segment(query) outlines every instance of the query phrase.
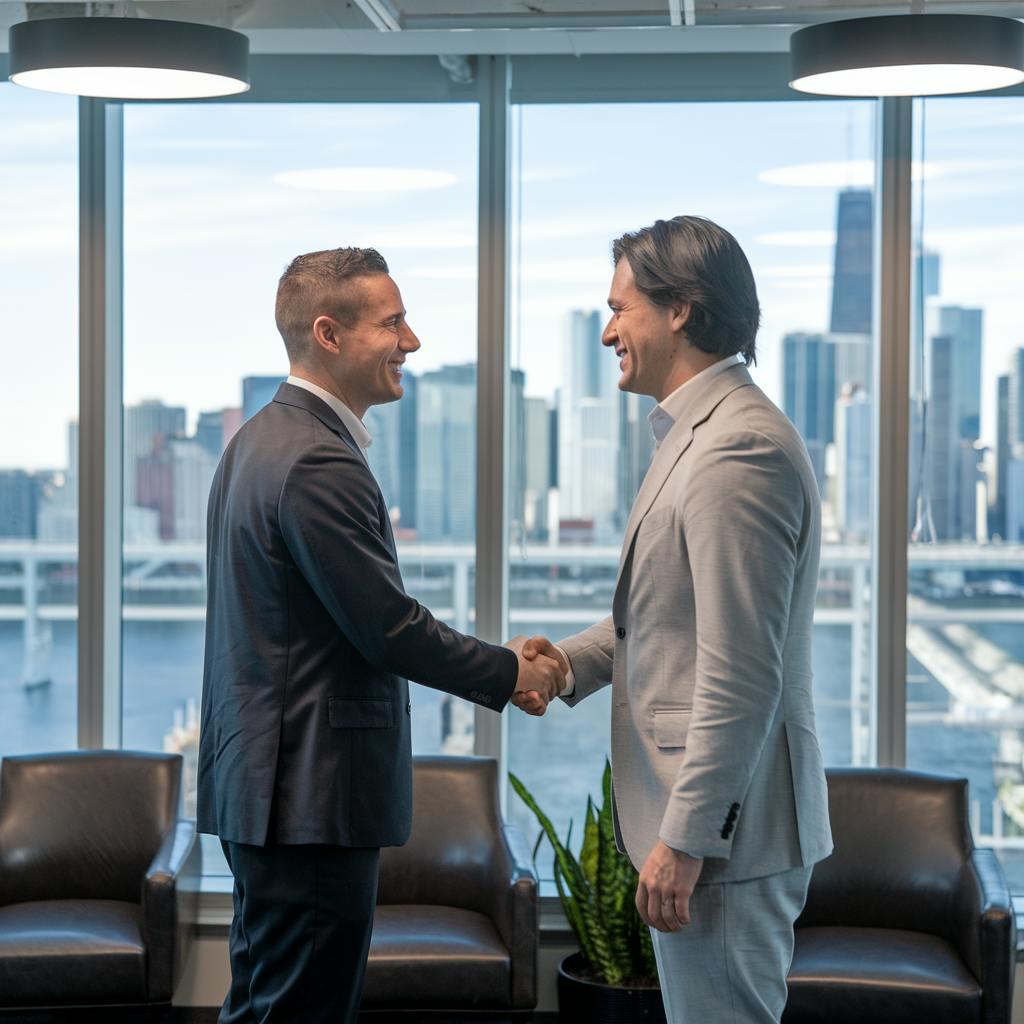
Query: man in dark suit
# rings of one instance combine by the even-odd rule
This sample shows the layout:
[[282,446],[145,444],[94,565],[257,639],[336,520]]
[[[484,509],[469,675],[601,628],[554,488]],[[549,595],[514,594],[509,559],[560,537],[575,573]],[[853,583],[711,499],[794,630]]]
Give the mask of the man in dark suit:
[[361,420],[369,406],[401,398],[402,363],[421,344],[407,324],[401,296],[381,255],[370,249],[337,249],[300,256],[287,268],[279,284],[275,316],[290,359],[291,374],[271,403],[243,426],[224,453],[211,489],[208,514],[208,605],[198,791],[198,829],[219,836],[235,880],[230,949],[232,980],[220,1017],[222,1024],[353,1022],[358,1011],[376,897],[379,848],[406,842],[412,821],[409,678],[500,712],[508,701],[539,715],[565,682],[554,660],[525,661],[517,652],[462,635],[440,622],[404,591],[387,509],[362,452],[371,441]]

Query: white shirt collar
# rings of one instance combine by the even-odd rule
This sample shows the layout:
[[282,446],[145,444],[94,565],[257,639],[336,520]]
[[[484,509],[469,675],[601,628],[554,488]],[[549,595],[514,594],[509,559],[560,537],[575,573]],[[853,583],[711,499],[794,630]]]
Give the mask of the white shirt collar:
[[337,415],[348,430],[359,447],[364,451],[369,448],[372,443],[372,438],[364,424],[347,405],[334,395],[317,385],[307,380],[293,375],[288,375],[286,382],[291,385],[305,389],[326,403]]
[[678,387],[651,411],[648,418],[655,441],[656,446],[660,445],[673,427],[680,412],[681,400],[684,389],[700,382],[706,383],[712,378],[731,367],[745,362],[743,355],[736,353],[708,366]]

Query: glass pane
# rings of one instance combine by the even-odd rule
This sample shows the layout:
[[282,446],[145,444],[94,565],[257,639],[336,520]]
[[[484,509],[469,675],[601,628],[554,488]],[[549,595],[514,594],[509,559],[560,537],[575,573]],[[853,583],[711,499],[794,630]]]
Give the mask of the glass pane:
[[[860,102],[526,106],[515,109],[516,186],[511,399],[513,412],[509,632],[565,637],[610,612],[624,525],[654,449],[648,418],[655,400],[619,392],[614,357],[600,343],[611,276],[610,242],[622,233],[683,212],[708,216],[735,234],[752,263],[763,313],[754,379],[801,430],[819,480],[823,504],[823,548],[814,637],[814,682],[819,734],[827,764],[867,764],[872,760],[870,627],[872,278],[872,189],[874,178],[874,103]],[[509,715],[509,765],[537,794],[563,834],[571,817],[580,828],[587,792],[595,793],[609,745],[610,692],[605,690],[570,710],[557,701],[540,721]],[[508,803],[513,820],[534,835],[533,819],[514,795]],[[638,160],[628,154],[629,139],[659,146],[656,159]]]
[[[194,768],[203,665],[205,516],[209,485],[224,447],[241,423],[270,401],[289,366],[273,320],[278,276],[297,253],[350,245],[377,247],[388,262],[423,347],[406,363],[404,400],[371,409],[365,421],[374,441],[367,454],[393,516],[406,587],[440,616],[463,630],[472,628],[474,558],[477,112],[475,105],[348,105],[206,104],[125,107],[125,312],[124,419],[125,424],[124,745],[181,750]],[[472,749],[472,709],[435,691],[416,687],[413,724],[415,752]],[[186,797],[194,811],[194,774]]]
[[0,665],[0,756],[72,748],[77,745],[78,349],[77,106],[73,98],[43,94],[0,83],[0,136],[4,141],[0,173],[0,346],[7,385],[0,411]]
[[997,847],[1014,890],[1024,891],[1024,527],[1024,337],[1019,324],[1019,260],[1024,224],[1012,211],[1022,209],[1024,193],[1020,169],[1024,159],[1024,98],[979,98],[918,101],[914,107],[920,170],[916,177],[915,319],[911,369],[910,526],[908,618],[907,742],[909,767],[959,775],[969,779],[972,822],[977,843]]

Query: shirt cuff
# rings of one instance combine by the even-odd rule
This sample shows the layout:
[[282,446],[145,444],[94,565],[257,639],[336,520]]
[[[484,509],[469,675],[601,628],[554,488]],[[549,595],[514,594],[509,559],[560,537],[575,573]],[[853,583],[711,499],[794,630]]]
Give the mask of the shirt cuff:
[[563,658],[568,668],[566,675],[566,683],[559,695],[563,697],[573,695],[575,686],[575,679],[570,660],[563,648],[559,645],[555,644],[554,646],[556,650]]

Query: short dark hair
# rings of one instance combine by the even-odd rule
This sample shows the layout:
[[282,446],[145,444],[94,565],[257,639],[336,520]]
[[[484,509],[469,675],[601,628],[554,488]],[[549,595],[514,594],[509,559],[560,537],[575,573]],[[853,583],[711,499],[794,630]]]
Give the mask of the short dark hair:
[[331,316],[346,324],[354,323],[358,318],[358,307],[363,293],[354,285],[358,278],[370,275],[388,273],[388,264],[376,249],[350,247],[318,251],[300,255],[293,259],[280,278],[275,305],[275,319],[290,359],[295,363],[308,353],[312,338],[311,326],[317,317],[323,315]]
[[760,320],[760,311],[753,274],[745,254],[733,235],[710,220],[696,216],[678,216],[668,220],[657,220],[653,225],[622,235],[612,243],[612,257],[616,266],[624,256],[632,268],[638,289],[657,305],[666,306],[678,301],[688,302],[691,308],[685,331],[688,340],[701,351],[726,357],[740,352],[748,365],[756,362],[755,340]]

